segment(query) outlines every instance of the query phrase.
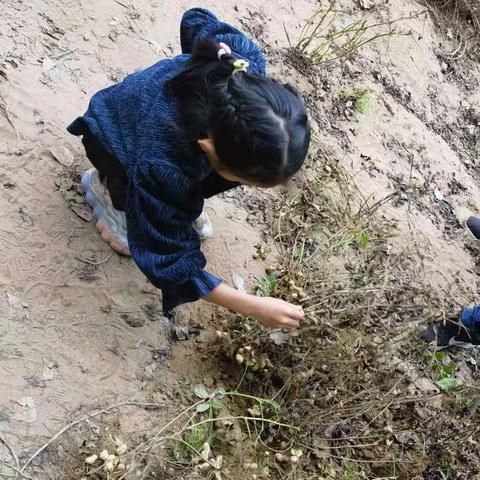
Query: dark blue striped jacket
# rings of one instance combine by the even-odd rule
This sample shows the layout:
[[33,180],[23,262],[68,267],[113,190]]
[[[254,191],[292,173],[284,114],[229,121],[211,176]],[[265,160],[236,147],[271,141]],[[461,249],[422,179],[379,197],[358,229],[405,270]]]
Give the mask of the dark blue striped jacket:
[[259,47],[237,29],[220,21],[209,11],[202,9],[191,9],[184,14],[181,24],[181,37],[182,55],[163,60],[146,69],[127,76],[123,81],[98,92],[92,97],[87,112],[68,127],[68,132],[81,136],[87,126],[107,151],[114,155],[125,168],[129,181],[126,208],[129,247],[136,264],[153,284],[162,290],[164,311],[168,311],[181,304],[193,301],[208,294],[222,281],[204,270],[206,260],[200,249],[199,237],[192,227],[192,223],[201,213],[204,200],[199,183],[212,171],[208,160],[198,147],[194,146],[187,156],[179,147],[179,130],[176,125],[176,101],[165,87],[167,81],[185,69],[193,46],[197,40],[209,37],[229,45],[236,56],[246,59],[250,63],[249,72],[265,75],[265,59]]

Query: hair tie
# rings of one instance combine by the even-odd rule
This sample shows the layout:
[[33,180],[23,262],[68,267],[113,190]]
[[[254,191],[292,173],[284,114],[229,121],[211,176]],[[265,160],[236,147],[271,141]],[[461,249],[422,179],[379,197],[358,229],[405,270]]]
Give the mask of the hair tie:
[[231,48],[226,44],[222,42],[219,43],[220,48],[217,53],[218,59],[221,60],[221,57],[226,54],[229,55],[231,55]]
[[234,61],[233,66],[233,74],[235,74],[239,72],[247,72],[247,68],[249,67],[249,63],[246,61],[242,59],[238,59]]
[[[249,67],[249,63],[242,59],[238,59],[233,62],[233,69],[232,74],[235,74],[239,72],[247,72],[247,68]],[[231,55],[232,53],[231,49],[226,43],[220,42],[219,44],[220,48],[217,53],[218,59],[221,61],[223,55]]]

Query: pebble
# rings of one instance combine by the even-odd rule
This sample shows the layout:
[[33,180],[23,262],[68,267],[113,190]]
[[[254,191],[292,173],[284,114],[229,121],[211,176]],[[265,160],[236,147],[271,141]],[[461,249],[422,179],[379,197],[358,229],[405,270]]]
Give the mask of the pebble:
[[145,319],[135,315],[135,316],[125,314],[123,317],[126,323],[130,326],[134,328],[138,328],[143,326],[145,323]]
[[437,201],[444,201],[445,199],[444,195],[439,189],[435,189],[434,192],[434,196]]

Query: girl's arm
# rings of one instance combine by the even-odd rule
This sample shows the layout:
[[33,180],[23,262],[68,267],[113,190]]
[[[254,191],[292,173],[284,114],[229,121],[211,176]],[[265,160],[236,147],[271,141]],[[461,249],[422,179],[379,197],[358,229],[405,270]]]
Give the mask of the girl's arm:
[[265,326],[272,328],[296,328],[304,317],[303,309],[299,306],[293,305],[282,300],[269,297],[260,297],[240,292],[233,288],[225,284],[221,284],[203,298],[207,301],[223,307],[227,309],[243,315],[253,317]]
[[204,270],[206,259],[200,249],[200,241],[191,224],[198,216],[201,210],[196,206],[202,203],[200,190],[193,191],[189,180],[178,166],[164,159],[154,161],[147,159],[138,162],[134,170],[133,186],[127,195],[126,210],[129,248],[136,264],[155,287],[162,289],[163,308],[166,313],[179,305],[197,300],[207,295],[220,284],[221,280]]

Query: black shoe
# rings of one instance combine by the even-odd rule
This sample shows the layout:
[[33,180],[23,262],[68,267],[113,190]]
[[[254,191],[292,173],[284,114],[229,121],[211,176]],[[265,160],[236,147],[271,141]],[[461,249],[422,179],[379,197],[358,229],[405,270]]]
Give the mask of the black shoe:
[[470,216],[466,221],[466,225],[471,234],[477,239],[480,239],[480,217],[472,216]]
[[452,346],[460,348],[470,348],[474,345],[480,345],[480,338],[471,332],[461,324],[450,321],[438,322],[421,333],[420,336],[425,342],[429,343],[436,342],[438,349],[444,349]]

